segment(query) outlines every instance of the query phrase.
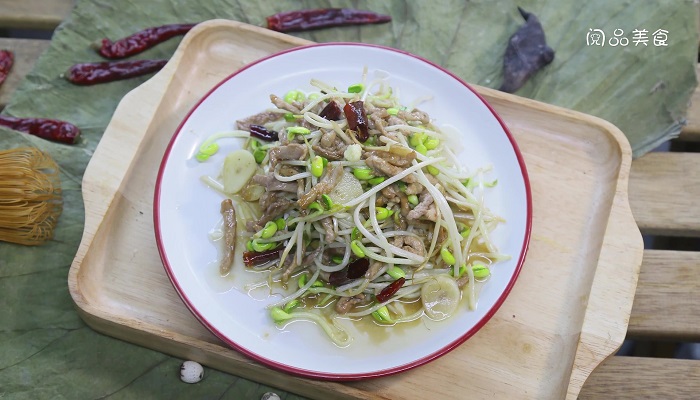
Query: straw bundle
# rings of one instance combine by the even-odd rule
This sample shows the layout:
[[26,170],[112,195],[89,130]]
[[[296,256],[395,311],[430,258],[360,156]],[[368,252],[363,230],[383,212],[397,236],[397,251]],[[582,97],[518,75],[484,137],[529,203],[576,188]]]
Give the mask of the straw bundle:
[[0,151],[0,240],[26,245],[37,245],[42,243],[53,236],[54,227],[62,210],[62,203],[60,183],[58,175],[58,167],[53,159],[48,155],[35,148],[19,148]]

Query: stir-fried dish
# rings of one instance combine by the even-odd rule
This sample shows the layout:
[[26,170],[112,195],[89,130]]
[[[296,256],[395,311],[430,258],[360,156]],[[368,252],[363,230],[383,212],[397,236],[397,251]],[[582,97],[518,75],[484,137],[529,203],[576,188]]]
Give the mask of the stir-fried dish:
[[221,205],[224,249],[220,273],[229,274],[235,252],[236,215],[239,222],[238,234],[248,238],[242,257],[247,270],[266,273],[262,285],[285,287],[287,291],[269,306],[270,318],[279,325],[298,318],[316,322],[338,346],[348,345],[350,338],[337,322],[338,317],[351,320],[370,319],[379,326],[391,326],[425,317],[440,321],[455,313],[465,297],[466,307],[476,308],[479,283],[488,280],[494,263],[505,258],[492,243],[489,235],[501,221],[484,205],[484,193],[497,181],[485,181],[486,168],[468,169],[453,151],[454,135],[442,132],[426,112],[402,104],[385,75],[368,82],[366,70],[361,81],[341,90],[314,79],[310,84],[318,90],[308,94],[294,89],[281,97],[270,95],[272,108],[237,121],[237,130],[213,135],[201,145],[197,158],[204,162],[217,152],[219,139],[232,137],[245,142],[243,148],[226,156],[220,178],[204,177],[204,181],[228,196]]

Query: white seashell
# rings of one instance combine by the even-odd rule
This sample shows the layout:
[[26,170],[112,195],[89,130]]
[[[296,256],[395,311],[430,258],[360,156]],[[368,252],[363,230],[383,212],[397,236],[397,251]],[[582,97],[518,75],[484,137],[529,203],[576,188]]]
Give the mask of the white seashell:
[[199,363],[192,361],[186,361],[182,364],[180,373],[182,381],[186,383],[196,383],[202,380],[204,375],[204,371],[203,367]]

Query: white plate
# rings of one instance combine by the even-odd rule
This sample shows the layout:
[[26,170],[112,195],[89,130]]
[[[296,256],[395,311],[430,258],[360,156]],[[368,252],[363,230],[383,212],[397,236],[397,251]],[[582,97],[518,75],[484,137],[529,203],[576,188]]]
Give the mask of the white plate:
[[[340,43],[316,45],[288,50],[258,61],[234,73],[210,91],[184,119],[166,151],[158,176],[154,206],[156,238],[165,269],[178,293],[197,318],[227,344],[256,360],[275,368],[299,375],[327,379],[348,380],[387,375],[415,367],[443,355],[473,335],[496,311],[514,284],[523,262],[529,240],[531,220],[531,200],[529,184],[523,159],[512,136],[491,107],[464,82],[446,70],[414,55],[392,49],[362,44]],[[495,264],[491,278],[480,293],[476,311],[463,311],[442,322],[422,322],[406,328],[392,328],[381,338],[354,332],[354,342],[347,348],[336,347],[315,324],[307,322],[295,322],[281,329],[272,323],[265,307],[272,299],[256,299],[232,287],[231,281],[217,276],[218,251],[207,235],[220,219],[219,207],[222,197],[199,181],[202,175],[218,176],[225,153],[241,146],[243,140],[221,140],[222,150],[208,162],[200,163],[193,159],[199,145],[213,133],[232,129],[235,121],[270,107],[269,94],[282,95],[292,89],[315,91],[309,84],[312,77],[344,88],[359,81],[365,65],[371,75],[377,71],[389,72],[391,86],[399,90],[401,102],[406,105],[419,98],[432,95],[432,100],[420,104],[420,108],[428,112],[438,125],[448,124],[460,128],[463,148],[459,156],[471,168],[493,164],[493,177],[498,178],[498,185],[487,194],[487,206],[507,220],[493,232],[493,239],[501,251],[512,256],[511,260]]]

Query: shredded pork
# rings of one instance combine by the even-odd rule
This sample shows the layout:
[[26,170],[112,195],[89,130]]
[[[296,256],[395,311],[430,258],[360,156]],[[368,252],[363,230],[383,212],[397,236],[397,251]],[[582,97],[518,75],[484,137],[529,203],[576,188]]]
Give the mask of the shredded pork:
[[[377,173],[381,175],[394,176],[403,172],[405,168],[398,167],[389,163],[389,162],[377,156],[371,155],[364,162]],[[405,177],[402,180],[407,183],[411,183],[416,182],[415,176],[410,174]]]
[[291,143],[284,146],[280,146],[274,147],[269,150],[270,164],[273,168],[281,161],[286,160],[301,160],[307,158],[308,150],[306,146],[296,143]]
[[335,167],[330,167],[319,183],[311,188],[311,190],[298,199],[297,203],[302,209],[306,209],[312,203],[324,194],[330,193],[340,181],[343,175],[343,168],[339,166]]

